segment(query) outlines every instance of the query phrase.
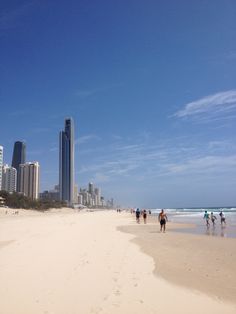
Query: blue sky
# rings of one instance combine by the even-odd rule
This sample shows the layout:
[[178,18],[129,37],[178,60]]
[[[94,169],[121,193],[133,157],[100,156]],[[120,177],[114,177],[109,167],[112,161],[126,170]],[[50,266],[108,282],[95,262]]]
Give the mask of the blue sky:
[[41,190],[52,188],[58,181],[58,132],[63,129],[65,116],[73,116],[75,124],[76,160],[76,182],[83,187],[90,181],[101,187],[105,197],[113,196],[118,203],[126,206],[155,207],[221,206],[236,204],[236,30],[236,2],[232,0],[212,1],[161,1],[157,0],[83,1],[9,1],[3,0],[0,4],[0,81],[0,104],[1,108],[0,145],[4,145],[4,162],[11,163],[13,145],[16,140],[26,140],[28,161],[39,161],[41,168]]

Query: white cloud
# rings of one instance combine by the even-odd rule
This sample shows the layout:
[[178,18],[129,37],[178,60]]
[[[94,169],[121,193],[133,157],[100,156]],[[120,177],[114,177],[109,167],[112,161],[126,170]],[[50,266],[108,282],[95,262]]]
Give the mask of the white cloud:
[[210,115],[213,117],[223,118],[227,115],[231,114],[236,111],[236,90],[231,90],[229,91],[221,92],[211,95],[205,97],[196,101],[191,102],[185,105],[183,109],[176,112],[174,116],[181,118],[188,117]]
[[197,142],[191,137],[183,137],[167,138],[155,141],[151,138],[150,141],[145,142],[137,138],[119,143],[112,143],[106,146],[102,146],[100,151],[93,155],[93,161],[88,164],[85,158],[78,172],[81,177],[94,177],[97,172],[105,181],[114,182],[125,179],[136,182],[145,181],[150,182],[164,178],[174,179],[178,180],[181,177],[201,177],[206,178],[207,175],[216,176],[226,173],[235,173],[236,165],[236,148],[232,139],[219,139],[215,136],[213,140],[202,141],[202,137],[198,138]]
[[95,173],[94,177],[90,180],[93,182],[96,182],[96,184],[98,183],[102,183],[110,181],[109,180],[109,176],[106,175],[102,173]]
[[92,140],[100,140],[100,136],[99,138],[98,136],[93,134],[88,134],[90,135],[87,135],[80,137],[79,138],[75,140],[75,144],[79,144],[80,145]]
[[169,165],[166,165],[166,174],[185,174],[189,175],[196,174],[207,174],[210,172],[215,174],[218,173],[224,172],[227,170],[231,171],[235,169],[236,165],[236,155],[232,155],[230,156],[206,156],[199,158],[192,159],[188,160],[184,163],[178,163]]

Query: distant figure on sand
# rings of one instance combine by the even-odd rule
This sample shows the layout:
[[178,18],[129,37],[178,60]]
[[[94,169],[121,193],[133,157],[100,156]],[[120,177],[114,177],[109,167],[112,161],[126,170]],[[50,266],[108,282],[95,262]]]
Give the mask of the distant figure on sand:
[[213,225],[214,227],[215,225],[215,220],[217,220],[217,217],[213,214],[215,213],[211,212],[210,218]]
[[136,222],[139,223],[140,223],[140,211],[138,207],[136,210]]
[[221,225],[225,224],[224,225],[226,224],[226,219],[224,214],[222,210],[221,210],[219,214],[221,218]]
[[168,219],[167,220],[167,215],[165,214],[164,209],[162,209],[158,216],[158,219],[160,223],[160,232],[163,232],[161,231],[165,232],[166,226],[166,222]]
[[209,214],[206,210],[203,217],[203,220],[204,218],[206,222],[206,226],[209,227],[210,226],[209,219],[210,219]]
[[147,216],[147,212],[144,208],[143,213],[144,224],[146,224]]

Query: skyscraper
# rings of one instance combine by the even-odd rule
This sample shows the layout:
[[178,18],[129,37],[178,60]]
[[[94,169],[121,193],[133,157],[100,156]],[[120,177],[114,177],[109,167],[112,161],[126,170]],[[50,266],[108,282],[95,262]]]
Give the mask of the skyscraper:
[[94,193],[94,186],[92,182],[89,182],[88,187],[88,191],[92,196]]
[[17,170],[14,168],[5,164],[2,168],[2,190],[6,191],[10,193],[14,192],[16,191],[17,175]]
[[2,173],[3,159],[3,148],[4,147],[0,146],[0,191],[2,187]]
[[24,164],[20,164],[19,168],[20,178],[20,182],[19,186],[20,192],[24,194],[26,196],[31,198],[32,199],[38,199],[39,195],[39,163],[37,162],[28,162]]
[[64,131],[60,131],[59,150],[59,178],[60,196],[60,200],[67,202],[68,205],[72,205],[74,201],[74,124],[72,118],[65,118],[65,126]]
[[12,160],[12,167],[14,167],[17,171],[17,182],[16,191],[19,192],[20,190],[20,186],[19,188],[20,182],[20,175],[19,168],[20,164],[24,164],[26,159],[26,147],[25,143],[20,141],[16,141],[14,145],[13,155]]

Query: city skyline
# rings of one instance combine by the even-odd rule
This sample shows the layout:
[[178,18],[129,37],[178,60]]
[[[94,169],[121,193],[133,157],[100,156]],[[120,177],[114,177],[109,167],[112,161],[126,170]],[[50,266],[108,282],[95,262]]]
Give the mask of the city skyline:
[[235,205],[236,169],[236,52],[235,1],[224,2],[217,0],[212,3],[204,1],[191,2],[182,0],[177,3],[170,1],[134,1],[123,2],[113,3],[103,0],[96,3],[70,0],[67,4],[60,0],[55,3],[44,3],[23,1],[22,4],[5,2],[2,6],[4,14],[0,19],[0,27],[2,47],[1,72],[1,111],[3,118],[0,127],[0,143],[4,148],[4,162],[10,163],[13,143],[18,139],[27,143],[27,159],[39,160],[41,169],[41,191],[50,189],[58,182],[59,172],[58,156],[59,152],[58,137],[63,119],[72,116],[76,125],[75,142],[75,180],[81,188],[91,181],[100,186],[106,195],[111,196],[124,206],[141,207],[190,207]]

